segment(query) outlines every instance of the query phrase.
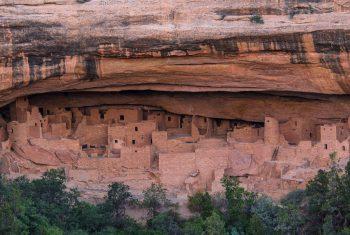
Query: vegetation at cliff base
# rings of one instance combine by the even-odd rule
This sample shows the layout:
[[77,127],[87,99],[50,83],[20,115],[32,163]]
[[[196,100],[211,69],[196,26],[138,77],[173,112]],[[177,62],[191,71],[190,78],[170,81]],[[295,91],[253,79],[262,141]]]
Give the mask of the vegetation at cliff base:
[[250,21],[251,23],[260,24],[264,24],[264,21],[261,15],[259,14],[254,14],[250,17]]
[[[297,190],[290,193],[278,203],[268,197],[249,192],[240,186],[238,178],[226,176],[221,180],[225,191],[221,194],[212,195],[207,192],[200,192],[188,197],[188,208],[192,213],[192,217],[185,219],[179,215],[177,206],[169,201],[166,196],[166,191],[160,184],[153,184],[143,192],[143,200],[139,201],[131,194],[128,186],[121,183],[114,183],[110,185],[104,201],[98,204],[90,204],[79,199],[79,191],[65,187],[66,177],[63,169],[51,170],[45,173],[42,178],[30,181],[23,176],[13,180],[6,179],[4,175],[0,177],[0,234],[8,235],[17,234],[61,235],[110,234],[148,234],[160,235],[164,234],[207,235],[220,235],[307,234],[350,234],[350,164],[342,171],[336,163],[335,156],[332,156],[332,168],[328,171],[319,171],[315,178],[309,182],[305,190]],[[131,207],[147,210],[145,223],[139,223],[127,215],[126,210]]]

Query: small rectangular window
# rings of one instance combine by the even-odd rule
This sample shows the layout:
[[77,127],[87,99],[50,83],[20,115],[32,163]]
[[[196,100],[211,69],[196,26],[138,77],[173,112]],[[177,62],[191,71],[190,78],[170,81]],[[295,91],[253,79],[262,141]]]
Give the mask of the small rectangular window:
[[132,144],[135,145],[136,144],[136,140],[132,140]]
[[118,143],[118,140],[113,141],[116,143]]
[[328,145],[326,143],[324,146],[324,149],[328,149]]
[[100,114],[100,119],[104,119],[105,117],[104,118],[104,113],[102,111]]
[[39,108],[39,111],[42,116],[44,115],[44,109],[43,108]]
[[120,115],[120,119],[122,122],[125,118],[124,115]]
[[171,117],[169,115],[168,119],[169,123],[171,121]]

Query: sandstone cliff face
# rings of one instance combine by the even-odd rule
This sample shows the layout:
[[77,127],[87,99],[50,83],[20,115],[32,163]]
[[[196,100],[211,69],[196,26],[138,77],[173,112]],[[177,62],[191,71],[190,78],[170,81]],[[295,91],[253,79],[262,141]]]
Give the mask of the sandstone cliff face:
[[[330,94],[346,94],[350,91],[348,79],[350,67],[348,53],[350,47],[348,1],[285,1],[281,0],[269,1],[134,1],[93,0],[85,3],[79,3],[72,1],[50,1],[2,0],[0,12],[0,48],[1,100],[3,104],[21,95],[57,91],[117,91],[124,90],[197,91],[282,91]],[[250,19],[253,14],[262,14],[263,24],[252,23]]]
[[[50,109],[92,107],[104,105],[126,105],[158,108],[172,114],[203,117],[211,119],[240,120],[263,123],[267,116],[274,116],[281,124],[295,117],[305,120],[318,120],[322,125],[334,119],[348,119],[350,110],[350,0],[231,0],[151,0],[143,1],[121,0],[92,0],[88,1],[62,0],[0,0],[0,103],[2,116],[7,117],[9,112],[5,106],[23,96],[30,96],[30,105]],[[297,182],[296,178],[309,179],[321,165],[308,169],[323,147],[308,147],[309,155],[315,157],[312,161],[306,157],[301,161],[290,159],[306,146],[289,146],[282,139],[281,146],[286,144],[279,153],[275,145],[260,143],[253,148],[238,142],[224,144],[237,163],[232,165],[244,165],[238,170],[253,175],[246,183],[254,190],[260,187],[267,192],[283,189],[281,171],[287,181]],[[73,165],[72,178],[81,178],[87,194],[91,191],[86,181],[93,182],[95,188],[116,179],[131,180],[138,190],[157,178],[157,173],[134,172],[130,175],[122,171],[117,160],[101,163],[102,172],[96,173],[95,164],[84,165],[80,154],[58,149],[35,149],[36,141],[26,142],[24,146],[16,146],[15,155],[12,151],[1,154],[11,172],[38,173],[53,167]],[[224,169],[215,169],[213,187],[219,186],[219,176],[224,174]],[[276,149],[281,158],[279,162],[272,158]],[[268,149],[263,159],[260,154],[260,149]],[[211,157],[215,157],[216,148],[213,144]],[[261,174],[266,182],[258,184]],[[244,152],[232,155],[231,150]],[[342,149],[341,143],[336,142],[337,148]],[[38,172],[32,171],[40,164]],[[233,175],[237,169],[229,169]],[[301,167],[291,172],[294,166]]]

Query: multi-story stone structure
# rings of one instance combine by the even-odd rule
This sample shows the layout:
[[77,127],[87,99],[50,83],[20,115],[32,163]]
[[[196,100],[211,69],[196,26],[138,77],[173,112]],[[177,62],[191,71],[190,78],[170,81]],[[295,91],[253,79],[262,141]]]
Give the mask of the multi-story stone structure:
[[240,177],[242,184],[250,190],[266,193],[276,198],[293,189],[305,187],[306,182],[313,177],[319,169],[328,167],[330,163],[329,155],[335,151],[341,164],[345,164],[349,156],[349,121],[307,120],[296,118],[281,122],[271,116],[266,117],[264,123],[251,123],[238,120],[225,120],[196,116],[177,115],[153,108],[133,106],[115,106],[68,108],[33,107],[27,98],[22,98],[10,105],[10,118],[6,121],[1,118],[1,157],[6,160],[6,172],[15,175],[21,174],[34,175],[39,174],[53,167],[64,167],[72,184],[84,189],[114,181],[124,181],[137,191],[146,187],[152,182],[159,182],[165,185],[174,195],[191,194],[198,190],[207,190],[212,192],[221,191],[220,178],[226,174]]

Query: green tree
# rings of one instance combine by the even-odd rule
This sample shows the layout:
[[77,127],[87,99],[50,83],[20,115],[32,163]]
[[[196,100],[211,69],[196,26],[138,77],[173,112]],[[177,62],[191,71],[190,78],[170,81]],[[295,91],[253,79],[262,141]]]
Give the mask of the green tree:
[[262,235],[266,234],[266,232],[264,228],[264,226],[262,222],[258,216],[257,215],[253,215],[250,219],[248,229],[247,227],[246,234],[249,235]]
[[59,227],[65,229],[70,212],[71,209],[77,204],[78,200],[79,193],[75,190],[68,190],[65,184],[66,180],[65,173],[63,169],[53,169],[44,173],[42,178],[34,180],[27,186],[24,179],[21,183],[17,182],[17,184],[21,186],[23,191],[28,190],[24,193],[32,202],[33,200],[33,205],[41,215],[48,219],[48,222],[51,224]]
[[348,227],[346,227],[343,229],[342,230],[339,234],[342,235],[350,235],[350,228]]
[[10,187],[7,180],[0,174],[0,234],[29,234],[28,226],[20,220],[21,217],[25,217],[25,213],[26,203],[21,197],[20,191],[16,188]]
[[229,226],[233,226],[240,230],[240,231],[244,231],[247,227],[249,225],[249,221],[251,216],[251,210],[256,198],[255,194],[246,191],[246,190],[239,186],[239,182],[237,177],[228,176],[224,176],[221,181],[223,186],[225,189],[225,195],[227,202],[227,222]]
[[143,206],[148,209],[149,216],[153,217],[158,213],[161,208],[169,205],[170,203],[166,196],[166,191],[161,184],[156,184],[152,183],[150,187],[143,191]]
[[277,226],[278,222],[278,215],[279,207],[271,198],[264,196],[262,196],[257,199],[252,208],[252,213],[259,218],[260,222],[263,224],[265,232],[271,233],[274,231]]
[[48,234],[53,229],[58,231],[57,227],[53,227],[49,224],[48,220],[45,216],[41,215],[35,205],[31,199],[24,197],[24,193],[20,189],[17,183],[12,182],[14,181],[9,181],[2,177],[0,177],[0,234]]
[[178,224],[178,217],[177,213],[171,210],[166,212],[160,213],[153,217],[148,223],[150,228],[154,230],[158,231],[164,234],[170,234],[174,235],[181,234],[181,229],[179,225]]
[[126,206],[133,202],[134,200],[131,193],[129,191],[129,186],[126,185],[122,183],[114,183],[110,185],[109,184],[109,188],[105,202],[102,207],[110,217],[112,219],[112,223],[116,226],[119,227],[123,226],[123,222],[125,219],[125,214]]
[[189,196],[188,199],[188,208],[189,208],[191,212],[195,212],[200,214],[204,219],[212,214],[212,212],[214,209],[212,198],[208,192],[198,192],[192,196]]
[[[343,194],[349,190],[345,188],[347,177],[347,172],[344,176],[337,163],[336,154],[335,152],[330,155],[331,161],[331,169],[327,171],[320,170],[314,179],[309,182],[306,188],[306,194],[308,201],[308,205],[307,212],[309,220],[308,228],[308,232],[321,233],[321,229],[327,224],[328,231],[331,228],[338,232],[346,225],[346,210],[350,207],[346,205],[349,200],[349,195]],[[328,221],[324,220],[328,217]]]
[[299,209],[296,207],[292,205],[286,205],[288,206],[283,206],[279,207],[277,218],[277,225],[275,229],[277,231],[282,233],[283,234],[300,234],[301,231],[304,224],[304,219]]
[[305,199],[306,196],[305,191],[306,190],[298,189],[289,193],[283,198],[281,199],[281,203],[284,205],[289,205],[300,206]]
[[324,222],[322,226],[323,234],[332,235],[336,235],[336,231],[334,229],[333,224],[332,217],[331,215],[327,215],[324,220]]
[[91,233],[99,231],[106,226],[111,225],[111,221],[108,219],[108,214],[103,210],[106,209],[100,206],[101,205],[96,206],[92,204],[85,202],[79,202],[70,212],[68,223],[67,227],[71,230],[78,231],[79,229]]
[[338,232],[339,231],[345,229],[346,227],[350,227],[350,163],[349,161],[345,168],[344,174],[341,174],[340,184],[337,186],[336,195],[335,199],[333,194],[332,203],[332,207],[337,206],[338,210],[334,210],[333,214],[335,219],[335,226]]
[[223,235],[227,234],[225,227],[225,223],[220,217],[218,213],[214,212],[213,211],[212,215],[207,218],[206,219],[204,223],[205,229],[205,234],[210,235]]
[[186,235],[202,235],[204,232],[204,222],[202,218],[200,217],[196,218],[194,218],[185,222],[183,230],[183,233]]

